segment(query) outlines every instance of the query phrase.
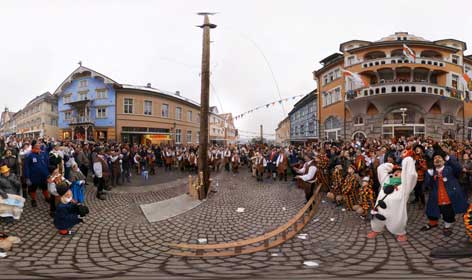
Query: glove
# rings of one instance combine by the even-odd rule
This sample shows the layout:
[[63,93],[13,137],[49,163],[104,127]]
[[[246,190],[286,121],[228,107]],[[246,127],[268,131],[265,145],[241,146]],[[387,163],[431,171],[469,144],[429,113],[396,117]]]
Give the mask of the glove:
[[27,177],[26,182],[27,186],[31,186],[32,184],[31,180],[28,178]]
[[82,180],[78,183],[82,185],[85,184],[85,180]]

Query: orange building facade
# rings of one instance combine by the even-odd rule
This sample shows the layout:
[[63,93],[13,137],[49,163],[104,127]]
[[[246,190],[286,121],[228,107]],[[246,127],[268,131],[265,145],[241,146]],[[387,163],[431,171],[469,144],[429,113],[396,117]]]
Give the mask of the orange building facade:
[[[460,140],[472,138],[472,105],[468,91],[472,87],[461,80],[464,73],[472,69],[472,56],[464,55],[467,43],[454,39],[431,41],[403,32],[398,32],[375,42],[357,40],[353,40],[340,44],[340,53],[334,53],[321,61],[322,67],[314,72],[319,94],[318,110],[320,139],[350,139],[372,137],[382,137],[387,138],[413,135],[431,137],[435,139],[453,138]],[[362,79],[363,85],[343,74],[344,70],[357,74]],[[404,46],[414,51],[414,58],[408,58],[404,53]]]

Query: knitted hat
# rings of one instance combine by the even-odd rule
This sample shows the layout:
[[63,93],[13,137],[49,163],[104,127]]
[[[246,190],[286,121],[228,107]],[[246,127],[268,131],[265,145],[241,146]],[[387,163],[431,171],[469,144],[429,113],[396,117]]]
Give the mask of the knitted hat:
[[69,189],[69,188],[66,183],[61,183],[56,186],[57,194],[58,192],[59,196],[64,196],[62,195],[66,194]]
[[2,174],[4,174],[10,171],[9,167],[7,165],[3,165],[2,167],[1,165],[0,172]]

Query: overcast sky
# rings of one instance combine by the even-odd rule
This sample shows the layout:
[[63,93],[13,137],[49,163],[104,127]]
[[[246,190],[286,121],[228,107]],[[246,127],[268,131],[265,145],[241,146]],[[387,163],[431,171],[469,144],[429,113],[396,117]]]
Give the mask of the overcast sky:
[[[29,100],[46,91],[53,92],[58,86],[77,66],[79,59],[86,66],[104,74],[120,83],[142,85],[151,82],[154,87],[170,91],[180,90],[182,95],[200,101],[201,29],[194,27],[202,22],[202,18],[194,14],[201,11],[220,12],[210,20],[219,26],[212,31],[212,79],[211,104],[218,106],[220,111],[236,114],[279,99],[276,82],[283,98],[311,92],[316,86],[311,72],[320,67],[319,60],[339,50],[339,44],[352,39],[376,40],[398,31],[404,31],[432,40],[453,38],[464,41],[472,48],[472,1],[411,0],[381,1],[245,1],[181,1],[111,0],[89,1],[26,1],[0,0],[0,60],[1,106],[8,106],[12,112],[21,109]],[[244,131],[258,131],[261,123],[270,134],[293,106],[294,102],[285,103],[285,113],[281,105],[257,111],[236,122],[237,127]],[[270,65],[275,77],[275,82],[264,56]]]

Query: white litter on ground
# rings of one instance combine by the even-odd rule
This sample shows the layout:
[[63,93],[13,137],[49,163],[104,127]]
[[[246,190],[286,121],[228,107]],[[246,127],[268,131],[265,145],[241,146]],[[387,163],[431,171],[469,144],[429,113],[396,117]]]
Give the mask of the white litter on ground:
[[317,218],[312,221],[314,222],[318,222],[319,220],[319,218]]
[[296,236],[298,237],[297,238],[304,240],[308,239],[307,238],[307,234],[300,234]]
[[206,244],[207,243],[207,239],[205,238],[201,238],[197,239],[198,243],[201,244]]
[[280,255],[277,253],[272,253],[271,256],[276,257]]
[[335,218],[330,218],[330,221],[333,221],[331,222],[335,221]]
[[282,210],[285,211],[286,211],[286,207],[282,207]]
[[312,267],[318,267],[319,265],[320,264],[314,261],[306,261],[303,263],[305,266]]
[[347,210],[344,208],[342,208],[341,211],[344,212]]
[[240,208],[237,208],[236,212],[241,213],[245,211],[245,208],[238,207]]

